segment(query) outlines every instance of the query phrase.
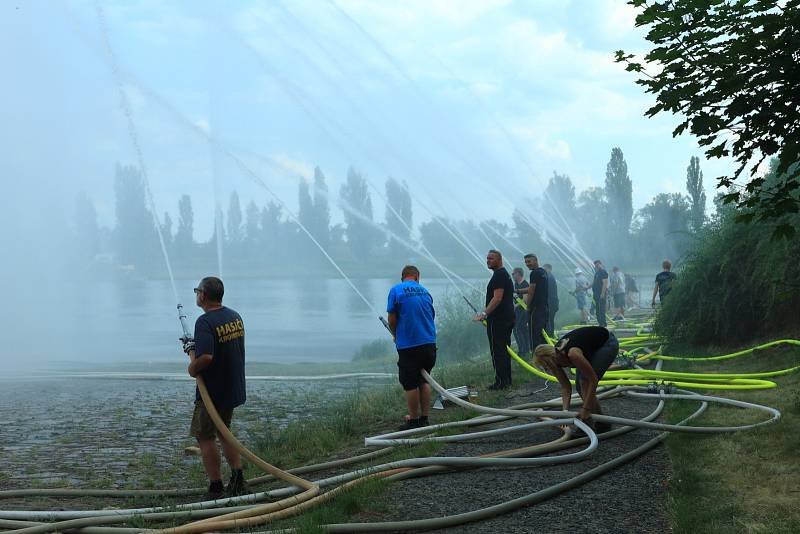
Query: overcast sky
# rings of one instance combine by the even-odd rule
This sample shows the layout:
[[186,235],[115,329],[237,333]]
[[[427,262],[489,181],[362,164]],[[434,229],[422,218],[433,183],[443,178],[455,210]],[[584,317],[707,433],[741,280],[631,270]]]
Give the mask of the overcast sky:
[[[138,163],[116,80],[122,80],[159,213],[168,209],[175,219],[178,196],[190,192],[195,203],[196,238],[207,239],[211,231],[215,173],[219,197],[226,207],[231,190],[262,205],[271,199],[259,178],[294,209],[298,175],[308,176],[319,164],[336,194],[350,164],[363,172],[380,190],[387,175],[408,181],[414,195],[438,213],[457,218],[495,218],[508,221],[515,201],[534,194],[554,171],[569,174],[578,189],[602,185],[612,146],[622,147],[634,186],[634,207],[639,208],[660,192],[684,192],[689,157],[703,154],[692,137],[671,138],[677,117],[643,118],[652,100],[612,58],[616,49],[636,52],[648,49],[641,30],[634,29],[634,11],[621,0],[565,1],[429,0],[391,2],[354,0],[286,2],[164,2],[157,0],[101,2],[102,22],[95,2],[0,2],[0,57],[5,70],[0,90],[2,173],[7,198],[18,198],[22,210],[43,195],[60,199],[66,221],[78,190],[85,189],[96,204],[103,224],[113,223],[113,171],[116,163]],[[729,161],[702,161],[708,198],[713,198],[714,177],[731,169]],[[107,37],[118,61],[119,76],[115,78],[105,44]],[[234,153],[258,178],[244,175],[229,156]],[[212,133],[222,150],[214,154],[202,132]],[[383,219],[382,201],[373,194],[377,218]],[[430,216],[415,204],[416,223]]]

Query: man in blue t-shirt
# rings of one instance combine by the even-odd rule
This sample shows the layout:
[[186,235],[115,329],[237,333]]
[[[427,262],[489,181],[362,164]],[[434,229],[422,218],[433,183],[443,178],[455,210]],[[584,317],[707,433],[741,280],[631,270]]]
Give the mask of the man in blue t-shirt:
[[[184,343],[184,350],[192,360],[187,370],[192,377],[202,377],[214,406],[226,427],[230,428],[234,408],[243,404],[246,400],[245,383],[245,367],[244,326],[241,316],[233,310],[222,305],[224,286],[221,280],[215,277],[205,277],[194,290],[197,304],[205,313],[196,320],[194,338]],[[243,477],[240,454],[233,444],[224,439],[215,426],[197,388],[194,411],[189,434],[197,439],[201,452],[203,465],[210,481],[207,500],[220,498],[224,495],[233,496],[249,492]],[[216,442],[218,436],[231,470],[231,478],[227,487],[223,488],[221,477],[220,458]]]
[[425,369],[429,374],[436,362],[436,343],[435,312],[431,295],[419,282],[420,273],[417,267],[408,264],[401,272],[401,283],[394,286],[389,292],[387,305],[388,323],[396,344],[398,355],[399,380],[404,390],[409,412],[409,419],[400,429],[405,430],[429,425],[428,419],[431,395],[430,385],[422,378],[421,370]]

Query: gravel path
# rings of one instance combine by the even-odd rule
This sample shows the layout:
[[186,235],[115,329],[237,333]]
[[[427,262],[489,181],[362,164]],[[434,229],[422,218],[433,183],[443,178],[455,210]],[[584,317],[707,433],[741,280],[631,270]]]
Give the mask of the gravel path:
[[[561,532],[570,533],[657,533],[670,531],[664,503],[669,466],[668,456],[662,445],[637,459],[578,488],[545,501],[492,519],[442,530],[436,532],[469,533]],[[625,453],[657,435],[654,431],[638,430],[601,442],[597,451],[583,462],[528,468],[491,468],[443,474],[393,483],[385,497],[390,512],[381,517],[380,521],[430,518],[467,512],[526,495],[572,477]],[[554,428],[512,433],[491,440],[447,445],[438,453],[442,456],[472,456],[550,441],[560,434]],[[622,397],[603,401],[604,410],[610,415],[640,418],[652,412],[656,402]],[[509,396],[505,404],[511,405],[553,398],[558,391],[551,386],[546,392],[529,395],[538,385],[531,384]],[[373,514],[368,520],[377,520]]]

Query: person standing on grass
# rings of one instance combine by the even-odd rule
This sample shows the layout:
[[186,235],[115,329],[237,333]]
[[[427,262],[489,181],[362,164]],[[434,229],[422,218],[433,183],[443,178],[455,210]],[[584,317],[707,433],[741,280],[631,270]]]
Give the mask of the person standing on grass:
[[576,304],[577,308],[580,312],[581,318],[581,324],[587,324],[589,316],[587,300],[586,296],[590,285],[588,280],[581,269],[577,268],[575,271],[575,277],[574,281],[575,287],[572,293],[576,300]]
[[548,318],[546,328],[547,333],[551,337],[553,337],[555,332],[555,317],[559,309],[559,303],[557,283],[556,279],[552,272],[552,264],[544,264],[543,267],[547,274],[548,292]]
[[598,326],[607,327],[606,308],[606,302],[608,291],[608,274],[603,265],[602,260],[594,260],[595,273],[592,288]]
[[431,387],[424,379],[421,373],[422,368],[430,374],[435,364],[437,351],[436,342],[435,313],[432,297],[426,288],[419,283],[420,273],[419,269],[412,265],[407,265],[401,271],[401,283],[391,288],[388,297],[387,311],[389,328],[393,336],[398,354],[398,373],[399,381],[404,390],[410,418],[399,430],[406,430],[429,425],[429,410],[431,402]]
[[615,311],[614,320],[624,320],[626,290],[624,274],[620,270],[618,266],[613,266],[610,282],[611,290]]
[[555,345],[543,344],[536,347],[534,353],[534,363],[542,370],[551,372],[557,379],[561,386],[562,408],[569,411],[572,392],[571,383],[563,368],[575,367],[576,371],[575,385],[583,403],[578,415],[580,419],[592,426],[595,431],[602,432],[610,430],[610,424],[590,421],[592,414],[603,415],[596,393],[599,381],[614,361],[619,352],[619,344],[614,334],[605,328],[597,326],[586,326],[574,330],[566,334],[557,341]]
[[542,332],[547,327],[548,315],[548,290],[549,288],[546,271],[539,266],[538,257],[534,254],[526,254],[524,257],[525,264],[530,269],[530,284],[525,295],[525,302],[528,307],[531,335],[531,342],[534,347],[545,342],[545,339]]
[[671,261],[667,259],[662,262],[663,271],[656,276],[651,305],[655,307],[656,294],[658,294],[660,302],[663,306],[664,299],[669,293],[676,278],[675,273],[671,272]]
[[[245,373],[245,333],[242,318],[237,312],[222,305],[224,286],[222,281],[215,277],[205,277],[195,289],[196,303],[205,312],[196,320],[193,340],[186,341],[183,347],[191,361],[187,371],[191,377],[202,377],[214,406],[218,412],[226,427],[230,428],[234,409],[246,402]],[[189,433],[197,440],[201,453],[203,466],[210,481],[206,498],[210,500],[250,493],[243,476],[240,454],[234,445],[223,438],[216,428],[202,399],[198,388],[196,388],[195,405]],[[231,470],[231,477],[227,487],[223,487],[221,476],[221,462],[216,439],[220,440],[224,454]]]
[[[527,311],[523,308],[521,304],[515,301],[514,305],[515,319],[513,334],[517,342],[518,354],[521,356],[530,354],[531,350],[529,319]],[[522,269],[518,267],[513,269],[512,273],[515,291],[524,290],[529,286],[528,282],[524,279],[524,273]]]
[[509,388],[512,383],[510,359],[507,348],[510,344],[515,317],[513,305],[514,299],[514,288],[513,281],[504,267],[502,255],[499,251],[492,249],[487,254],[487,267],[494,272],[487,286],[484,310],[478,313],[472,318],[475,322],[486,321],[486,327],[492,361],[495,372],[495,382],[487,388],[490,390],[497,390]]

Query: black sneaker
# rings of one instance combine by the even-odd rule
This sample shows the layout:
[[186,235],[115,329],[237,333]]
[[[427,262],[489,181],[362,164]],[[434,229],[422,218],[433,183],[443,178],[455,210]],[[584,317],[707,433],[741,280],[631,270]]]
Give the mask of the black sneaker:
[[228,484],[225,489],[225,495],[228,497],[233,497],[251,493],[251,492],[242,475],[241,470],[232,474]]
[[209,487],[204,497],[205,500],[216,500],[225,497],[225,493],[223,487],[221,479],[220,481],[214,481],[209,484]]
[[408,419],[402,426],[398,427],[398,431],[402,431],[407,430],[419,428],[424,425],[421,425],[420,419]]
[[429,426],[429,417],[427,416],[420,416],[419,421],[419,426],[422,427]]
[[499,383],[495,383],[486,387],[486,389],[491,391],[495,391],[503,389],[503,385]]

